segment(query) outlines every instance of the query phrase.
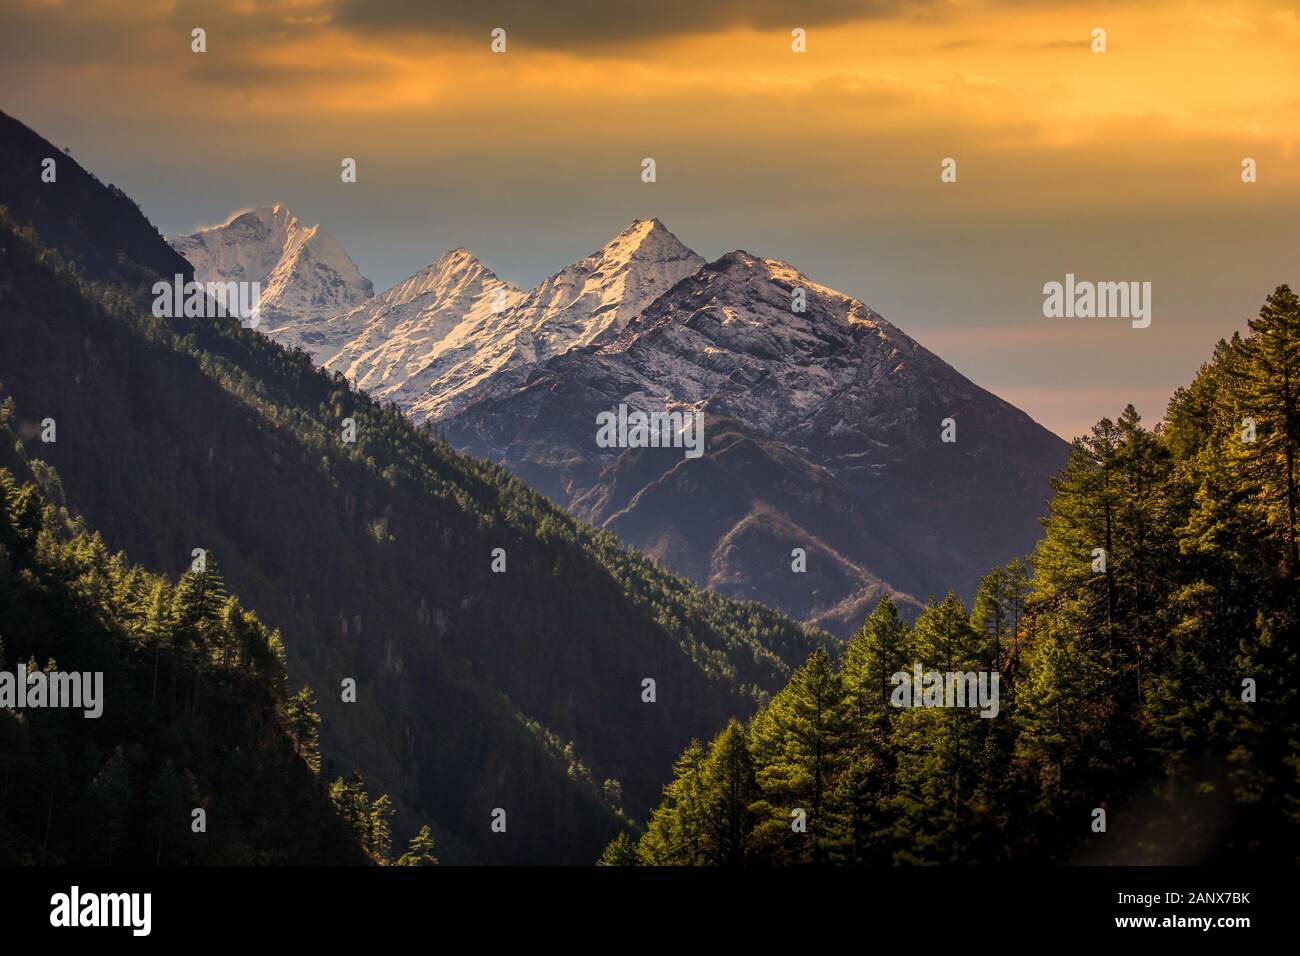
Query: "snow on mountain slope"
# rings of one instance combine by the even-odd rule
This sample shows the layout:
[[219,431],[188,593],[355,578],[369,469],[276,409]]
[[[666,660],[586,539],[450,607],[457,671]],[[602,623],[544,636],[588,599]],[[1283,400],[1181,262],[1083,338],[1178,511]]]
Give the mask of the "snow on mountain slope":
[[[615,336],[606,338],[594,351],[558,357],[538,372],[528,392],[538,392],[538,382],[581,381],[593,413],[619,401],[638,408],[703,407],[743,422],[757,434],[805,448],[815,446],[836,474],[881,464],[922,438],[898,427],[912,423],[919,404],[967,409],[990,402],[1015,411],[968,381],[861,302],[807,279],[786,263],[736,251],[710,263],[656,301]],[[792,308],[796,290],[803,290],[807,306],[803,312]],[[592,450],[597,457],[614,458],[618,450]],[[510,423],[493,419],[494,432]],[[840,453],[841,436],[849,439]]]
[[604,247],[556,273],[500,311],[488,310],[471,313],[438,344],[430,361],[395,396],[418,421],[441,418],[488,393],[497,393],[520,384],[537,364],[571,349],[607,339],[619,333],[633,316],[682,279],[696,272],[706,261],[684,245],[657,219],[637,220]]
[[317,364],[339,371],[380,398],[400,403],[417,421],[441,417],[484,394],[516,386],[539,363],[570,350],[617,335],[634,315],[674,284],[698,270],[706,261],[684,245],[657,219],[637,220],[602,248],[554,274],[526,294],[501,280],[465,249],[457,249],[377,297],[337,243],[319,225],[305,230],[282,204],[240,213],[223,225],[167,240],[194,265],[197,280],[241,280],[262,282],[261,330],[283,344],[303,347]]
[[433,362],[446,338],[462,323],[477,324],[518,302],[523,293],[499,279],[465,248],[457,248],[417,274],[351,310],[321,323],[321,332],[329,341],[344,341],[343,347],[324,363],[327,368],[341,372],[375,396],[405,404],[425,386],[424,370]]
[[320,320],[356,306],[373,295],[373,284],[363,276],[335,239],[321,225],[304,226],[285,205],[278,204],[236,214],[222,225],[206,228],[187,236],[167,236],[168,243],[194,266],[196,281],[236,281],[259,282],[261,293],[258,313],[261,330],[284,345],[304,347],[318,363],[327,359],[345,343],[326,338],[318,328]]
[[[591,363],[574,360],[573,365],[601,363],[599,377],[628,403],[661,407],[664,401],[707,408],[741,421],[762,436],[816,452],[814,459],[840,476],[879,467],[939,434],[941,418],[957,413],[1003,415],[1033,426],[1028,417],[981,389],[859,301],[808,279],[787,263],[738,251],[722,256],[647,309],[619,337],[598,350]],[[941,413],[932,423],[917,417],[922,408]],[[793,308],[797,289],[806,297],[803,312]]]

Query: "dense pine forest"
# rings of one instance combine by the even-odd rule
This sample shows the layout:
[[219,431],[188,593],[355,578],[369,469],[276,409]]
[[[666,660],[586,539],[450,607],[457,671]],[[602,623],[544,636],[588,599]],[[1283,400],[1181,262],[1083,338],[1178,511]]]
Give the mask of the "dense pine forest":
[[[906,864],[1010,861],[1143,864],[1300,859],[1300,714],[1297,696],[1297,456],[1300,452],[1300,301],[1283,285],[1268,297],[1247,335],[1220,342],[1192,384],[1175,393],[1163,424],[1147,429],[1131,406],[1074,442],[1067,467],[1056,480],[1044,538],[1030,559],[989,572],[969,610],[953,595],[931,602],[910,627],[887,598],[878,604],[841,654],[816,649],[769,705],[745,723],[735,719],[707,745],[695,741],[678,757],[673,778],[639,842],[620,834],[601,858],[609,865],[816,863]],[[991,719],[973,708],[895,706],[893,674],[923,670],[1000,673],[1000,708]]]
[[290,691],[281,638],[229,594],[215,563],[172,581],[131,564],[57,502],[44,498],[39,485],[59,489],[59,477],[39,461],[28,461],[23,444],[8,428],[15,416],[13,399],[0,399],[0,671],[102,673],[97,717],[77,708],[0,708],[0,863],[90,864],[435,862],[430,833],[423,828],[407,851],[394,859],[388,797],[370,798],[359,776],[327,785],[322,777],[317,715],[311,690]]
[[[730,601],[695,587],[602,532],[583,525],[502,469],[457,454],[435,434],[414,428],[406,417],[233,320],[154,317],[148,282],[170,269],[188,270],[131,202],[23,126],[0,113],[0,203],[18,211],[0,214],[0,380],[17,403],[13,426],[33,457],[56,467],[61,483],[40,490],[102,534],[107,549],[175,580],[189,568],[194,548],[204,548],[242,603],[282,636],[289,675],[316,690],[322,751],[346,777],[355,771],[391,801],[393,842],[402,847],[427,822],[442,862],[590,862],[615,834],[646,818],[680,748],[693,736],[712,734],[732,713],[750,714],[780,688],[821,637],[757,603]],[[45,155],[59,155],[59,183],[31,188]],[[57,422],[57,441],[42,442],[41,422]],[[504,833],[491,828],[498,807],[509,815]],[[355,680],[355,700],[343,700],[341,683]],[[646,678],[657,683],[654,702],[643,699]],[[497,548],[504,552],[504,573],[493,572]]]

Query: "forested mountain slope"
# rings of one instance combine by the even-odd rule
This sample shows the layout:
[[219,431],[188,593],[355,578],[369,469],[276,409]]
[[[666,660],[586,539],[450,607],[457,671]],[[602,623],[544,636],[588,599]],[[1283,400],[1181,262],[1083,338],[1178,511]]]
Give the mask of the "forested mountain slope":
[[[83,190],[61,202],[55,185],[38,184],[40,156],[50,147],[40,141],[26,152],[9,152],[0,180],[51,190],[26,224],[5,213],[0,228],[0,380],[17,401],[16,431],[32,445],[45,418],[57,422],[57,441],[34,446],[61,473],[69,504],[103,534],[106,544],[154,570],[177,574],[201,547],[217,560],[232,591],[283,635],[291,679],[318,689],[325,757],[392,797],[401,834],[428,819],[447,861],[587,861],[632,817],[642,818],[667,777],[673,756],[691,736],[712,733],[731,712],[749,713],[805,657],[815,641],[793,622],[767,609],[705,593],[570,517],[501,469],[463,457],[335,377],[231,320],[152,317],[149,307],[147,256],[94,254],[100,233],[74,227],[55,251],[45,239],[49,223],[124,215],[108,188]],[[489,828],[496,808],[507,810],[506,833]],[[356,702],[342,701],[345,679],[356,680]],[[655,680],[656,702],[643,702],[643,680]],[[504,550],[505,573],[491,570],[497,548]],[[104,264],[74,273],[64,260]],[[157,237],[159,263],[172,254]]]
[[[7,427],[15,417],[14,403],[0,396],[0,670],[15,681],[0,715],[0,863],[144,864],[205,863],[358,863],[386,858],[371,832],[387,833],[386,800],[371,802],[352,783],[338,782],[334,800],[319,774],[318,723],[309,689],[290,692],[280,638],[228,593],[214,565],[169,582],[109,553],[102,539],[62,508],[59,478],[47,464],[28,462],[23,445]],[[68,674],[78,681],[78,707],[54,707],[50,689],[13,707],[21,667],[29,674],[43,670],[48,687]],[[366,806],[366,826],[349,815],[353,797]]]

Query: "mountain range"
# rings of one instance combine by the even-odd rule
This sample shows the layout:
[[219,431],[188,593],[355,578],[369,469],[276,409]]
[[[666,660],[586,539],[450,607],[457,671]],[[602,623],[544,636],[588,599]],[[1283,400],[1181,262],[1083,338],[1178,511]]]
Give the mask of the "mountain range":
[[[153,315],[152,283],[191,270],[131,200],[14,118],[0,113],[0,375],[7,427],[24,442],[44,499],[101,535],[104,552],[171,579],[191,569],[196,549],[219,568],[229,589],[283,643],[288,681],[316,692],[323,774],[363,773],[368,789],[390,797],[396,836],[406,838],[427,821],[445,863],[589,863],[615,834],[646,818],[683,745],[716,731],[731,713],[752,713],[826,635],[811,632],[773,610],[704,591],[571,516],[498,466],[465,456],[397,411],[234,319]],[[205,750],[238,747],[243,735],[224,736],[211,689],[193,693],[182,727],[203,728]],[[214,798],[208,817],[220,820],[223,799],[250,790],[234,756],[206,770]],[[143,614],[86,584],[77,594],[83,617],[114,619]],[[0,606],[3,655],[28,645],[26,621]],[[41,650],[66,670],[86,666],[81,645],[56,641]],[[105,720],[140,703],[105,688]],[[140,626],[143,661],[172,653]],[[224,252],[259,276],[272,258]],[[57,182],[41,183],[42,160],[57,157]],[[322,292],[287,289],[281,302],[302,302]],[[303,230],[281,211],[284,234]],[[496,810],[505,811],[506,830],[492,828]]]
[[[303,343],[313,360],[445,434],[455,447],[504,465],[578,517],[604,528],[698,583],[730,596],[758,600],[846,636],[880,595],[890,595],[910,614],[929,596],[953,587],[968,598],[985,569],[1032,550],[1053,474],[1064,464],[1068,445],[1011,405],[980,388],[861,302],[822,285],[782,260],[735,251],[708,263],[655,219],[638,219],[604,246],[524,292],[505,282],[465,249],[457,249],[393,288],[334,315],[327,308],[298,314],[290,330],[264,329],[287,346]],[[693,461],[670,449],[600,447],[594,442],[596,415],[622,405],[645,411],[686,411],[705,415],[706,453]],[[297,302],[321,299],[320,289],[349,285],[344,274],[303,273]],[[194,261],[199,279],[232,279],[221,258]],[[247,256],[260,261],[279,257],[279,238],[268,233]],[[183,255],[205,233],[169,240]],[[227,227],[220,244],[244,242]],[[795,570],[800,548],[807,570]]]

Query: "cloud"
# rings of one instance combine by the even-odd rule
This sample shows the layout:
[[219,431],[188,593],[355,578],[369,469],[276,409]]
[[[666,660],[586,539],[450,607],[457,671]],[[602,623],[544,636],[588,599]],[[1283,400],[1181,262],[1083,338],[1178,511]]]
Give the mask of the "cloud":
[[823,26],[854,20],[893,18],[915,10],[931,10],[937,0],[812,0],[795,6],[781,0],[657,0],[648,3],[635,0],[571,0],[565,3],[540,3],[535,0],[489,0],[469,5],[460,0],[338,0],[334,19],[342,26],[362,31],[441,34],[481,34],[486,39],[494,27],[505,27],[509,36],[533,45],[555,48],[655,39],[741,27],[790,30],[795,27]]
[[251,40],[262,46],[293,39],[310,27],[327,23],[330,0],[265,0],[255,5],[239,3],[205,3],[198,0],[137,0],[128,6],[114,0],[80,0],[75,4],[0,4],[0,52],[6,62],[18,60],[46,67],[134,64],[147,57],[173,66],[191,61],[191,30],[199,26],[206,30],[211,58],[233,63],[245,55]]

